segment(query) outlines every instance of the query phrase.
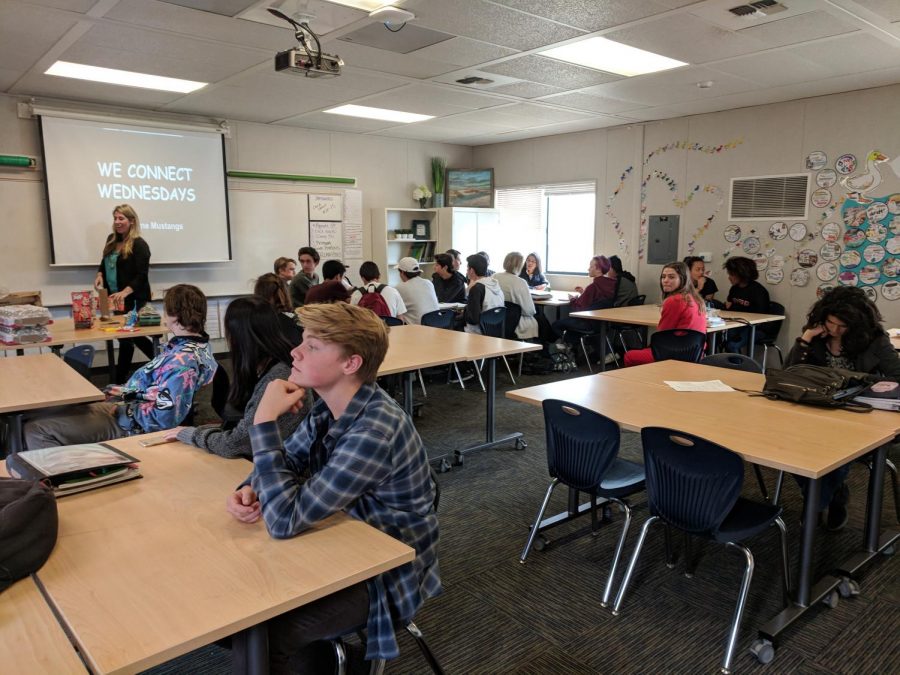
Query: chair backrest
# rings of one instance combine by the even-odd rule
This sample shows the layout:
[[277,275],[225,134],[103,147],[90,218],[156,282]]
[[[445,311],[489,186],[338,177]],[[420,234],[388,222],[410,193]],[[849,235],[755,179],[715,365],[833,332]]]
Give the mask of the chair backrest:
[[606,471],[618,453],[620,445],[620,431],[617,424],[605,416],[573,403],[555,399],[545,399],[542,404],[545,422],[548,468],[550,475],[568,486],[589,493],[598,487]]
[[395,317],[389,316],[383,316],[379,318],[381,318],[387,326],[403,326],[403,321]]
[[[766,342],[770,345],[776,341],[784,320],[770,322],[762,323],[757,325],[757,342]],[[768,314],[785,315],[785,305],[774,301],[770,301],[768,309]]]
[[736,353],[719,353],[704,358],[699,362],[703,365],[707,365],[755,373],[762,373],[762,368],[757,362],[748,356]]
[[669,330],[658,331],[651,336],[650,345],[655,362],[671,359],[692,362],[698,362],[702,356],[706,340],[706,334],[701,332],[687,329],[673,329]]
[[738,499],[743,481],[743,462],[737,454],[723,447],[688,433],[662,427],[646,427],[641,432],[649,507],[652,514],[657,515],[678,528],[694,534],[709,536],[715,533]]
[[520,305],[509,301],[505,301],[506,315],[504,333],[505,338],[514,340],[517,339],[516,330],[522,314],[522,310]]
[[69,349],[62,355],[65,362],[87,379],[90,379],[92,366],[96,349],[91,345],[78,345]]
[[452,329],[455,314],[451,309],[441,309],[421,315],[421,325],[438,328],[447,329]]
[[626,306],[640,306],[645,304],[646,295],[639,295],[634,298],[626,303]]
[[482,312],[480,318],[480,325],[483,335],[500,338],[504,337],[504,327],[506,315],[506,307],[495,307]]

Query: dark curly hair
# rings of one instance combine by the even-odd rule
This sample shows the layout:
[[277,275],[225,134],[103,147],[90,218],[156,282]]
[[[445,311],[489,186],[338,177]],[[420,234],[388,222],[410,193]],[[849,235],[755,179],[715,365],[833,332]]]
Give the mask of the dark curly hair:
[[742,283],[746,283],[752,281],[756,281],[759,277],[759,273],[755,261],[746,257],[739,256],[728,259],[723,266],[726,271],[737,278]]
[[885,334],[882,324],[883,318],[878,308],[866,295],[861,288],[847,286],[838,286],[828,292],[811,307],[804,330],[823,324],[830,315],[839,319],[849,327],[842,337],[842,347],[848,356],[853,357],[865,351],[875,339]]

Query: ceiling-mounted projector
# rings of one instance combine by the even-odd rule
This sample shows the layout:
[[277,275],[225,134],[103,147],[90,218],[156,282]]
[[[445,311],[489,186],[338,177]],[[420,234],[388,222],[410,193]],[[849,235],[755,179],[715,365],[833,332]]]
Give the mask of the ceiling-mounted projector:
[[275,55],[275,71],[280,72],[287,72],[312,78],[325,77],[335,77],[341,74],[343,63],[339,56],[334,56],[323,53],[313,57],[302,48],[295,48],[280,52]]

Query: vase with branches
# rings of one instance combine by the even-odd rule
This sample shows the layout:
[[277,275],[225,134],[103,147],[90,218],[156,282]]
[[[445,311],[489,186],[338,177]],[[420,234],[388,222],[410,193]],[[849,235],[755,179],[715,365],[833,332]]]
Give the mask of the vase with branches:
[[433,157],[431,161],[432,171],[432,176],[434,188],[434,205],[437,209],[444,206],[444,186],[446,167],[446,160],[439,157]]

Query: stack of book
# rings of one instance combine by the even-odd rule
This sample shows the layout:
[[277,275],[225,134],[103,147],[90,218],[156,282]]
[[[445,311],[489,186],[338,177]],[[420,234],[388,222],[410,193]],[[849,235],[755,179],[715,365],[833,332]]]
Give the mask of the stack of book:
[[141,472],[137,464],[140,460],[104,443],[73,445],[23,451],[9,455],[6,460],[7,469],[12,477],[44,482],[50,486],[58,497],[85,491],[112,484],[140,478]]
[[854,397],[855,401],[866,403],[877,409],[900,412],[900,383],[889,381],[881,381],[872,385]]
[[8,305],[0,307],[0,343],[8,345],[16,345],[38,343],[51,340],[48,327],[52,322],[48,308],[30,305]]
[[137,326],[157,326],[161,325],[161,316],[152,305],[148,304],[142,308],[138,314],[137,321]]

